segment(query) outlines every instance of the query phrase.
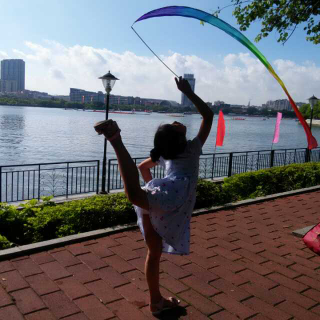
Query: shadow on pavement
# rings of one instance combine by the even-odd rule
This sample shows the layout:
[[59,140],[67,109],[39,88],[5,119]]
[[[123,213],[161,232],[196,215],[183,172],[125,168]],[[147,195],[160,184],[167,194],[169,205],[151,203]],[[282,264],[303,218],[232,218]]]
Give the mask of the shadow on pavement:
[[153,317],[155,318],[163,320],[173,320],[178,319],[183,316],[187,316],[187,312],[186,308],[179,306],[175,308],[170,310],[164,311],[159,315]]

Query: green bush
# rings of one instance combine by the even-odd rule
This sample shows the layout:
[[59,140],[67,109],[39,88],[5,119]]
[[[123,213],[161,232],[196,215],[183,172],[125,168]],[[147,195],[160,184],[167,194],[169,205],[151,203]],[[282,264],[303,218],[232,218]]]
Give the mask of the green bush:
[[0,235],[2,235],[3,239],[10,239],[11,242],[17,245],[27,243],[29,239],[27,239],[26,234],[27,231],[25,223],[26,223],[26,217],[23,211],[19,211],[15,206],[4,203],[0,203]]
[[227,197],[231,202],[279,193],[314,186],[320,184],[320,163],[311,162],[313,163],[299,164],[294,164],[281,167],[275,167],[268,169],[245,173],[233,176],[225,179],[222,188],[224,193],[228,195]]
[[[137,221],[132,205],[123,193],[116,194],[98,195],[86,199],[67,202],[63,204],[56,204],[51,201],[51,197],[44,197],[42,201],[32,200],[21,205],[19,209],[15,206],[0,202],[0,249],[9,248],[13,246],[27,244],[94,230]],[[305,164],[297,164],[240,174],[224,179],[224,183],[215,183],[200,179],[197,186],[197,198],[195,208],[205,208],[213,206],[217,206],[236,201],[319,185],[320,181],[320,163],[309,163]]]
[[7,249],[12,247],[13,245],[14,244],[9,241],[8,240],[5,236],[0,235],[0,249]]
[[195,209],[206,208],[213,206],[217,206],[229,202],[227,198],[226,193],[224,193],[222,188],[222,184],[200,179],[198,182],[197,187],[197,193],[196,198]]
[[46,206],[32,217],[28,219],[29,225],[34,234],[34,241],[42,241],[65,236],[113,226],[132,222],[136,220],[136,216],[132,205],[123,193],[119,193],[105,196],[100,195],[94,196],[86,199],[68,202],[62,205],[50,206]]

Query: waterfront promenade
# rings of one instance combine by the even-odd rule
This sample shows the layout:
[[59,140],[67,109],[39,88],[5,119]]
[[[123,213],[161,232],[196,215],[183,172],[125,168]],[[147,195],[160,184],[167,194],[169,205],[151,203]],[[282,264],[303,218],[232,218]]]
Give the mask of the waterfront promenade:
[[[161,281],[163,295],[175,295],[182,300],[181,306],[174,311],[163,313],[161,319],[271,319],[275,320],[288,319],[320,319],[320,257],[312,253],[304,244],[301,239],[291,235],[293,231],[319,222],[320,190],[273,199],[210,212],[193,217],[192,222],[192,253],[185,257],[163,255],[161,266]],[[146,250],[143,240],[138,230],[130,230],[117,233],[97,239],[73,244],[0,262],[0,319],[50,320],[55,319],[78,320],[123,319],[121,320],[149,319],[147,286],[143,273],[143,267]]]

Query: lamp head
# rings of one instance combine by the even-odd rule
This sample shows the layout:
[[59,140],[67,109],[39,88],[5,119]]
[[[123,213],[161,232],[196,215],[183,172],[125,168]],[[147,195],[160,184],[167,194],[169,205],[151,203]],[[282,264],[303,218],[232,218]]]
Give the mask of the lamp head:
[[116,81],[119,80],[119,79],[114,76],[108,70],[108,73],[98,79],[102,79],[103,85],[108,95],[111,91]]
[[313,110],[314,104],[320,99],[317,98],[313,95],[313,96],[308,99],[310,104],[310,106]]

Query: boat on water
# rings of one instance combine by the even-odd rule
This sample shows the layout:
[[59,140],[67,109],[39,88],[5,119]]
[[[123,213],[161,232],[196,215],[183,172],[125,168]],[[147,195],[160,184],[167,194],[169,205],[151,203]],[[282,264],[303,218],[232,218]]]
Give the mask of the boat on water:
[[109,111],[109,113],[122,114],[135,114],[135,112],[133,111]]
[[[135,112],[133,111],[119,111],[121,110],[117,111],[112,110],[108,112],[110,113],[109,114],[113,113],[118,114],[135,114]],[[93,112],[100,112],[104,113],[107,111],[103,110],[93,110]]]
[[234,117],[230,120],[247,120],[244,118],[238,117]]
[[146,115],[147,116],[151,114],[152,113],[139,112],[135,112],[136,115]]
[[174,117],[184,117],[184,115],[182,114],[167,114],[167,116]]

